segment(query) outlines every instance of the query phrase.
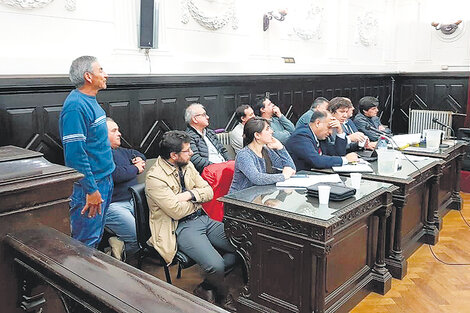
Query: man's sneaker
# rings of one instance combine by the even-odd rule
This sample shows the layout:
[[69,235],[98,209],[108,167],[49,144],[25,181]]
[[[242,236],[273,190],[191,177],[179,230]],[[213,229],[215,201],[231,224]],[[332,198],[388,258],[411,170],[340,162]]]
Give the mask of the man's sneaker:
[[123,256],[125,248],[125,243],[119,239],[118,238],[118,237],[113,236],[108,239],[109,245],[111,246],[112,252],[112,256],[119,260],[123,261]]

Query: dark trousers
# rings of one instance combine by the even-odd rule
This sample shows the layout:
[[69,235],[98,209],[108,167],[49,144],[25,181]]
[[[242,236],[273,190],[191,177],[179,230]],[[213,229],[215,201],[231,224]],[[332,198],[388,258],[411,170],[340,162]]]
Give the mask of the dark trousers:
[[[202,267],[206,273],[206,281],[217,289],[217,293],[222,296],[225,296],[227,292],[227,287],[224,281],[225,272],[230,269],[235,265],[237,259],[235,249],[229,242],[225,235],[223,223],[210,219],[206,214],[193,219],[180,222],[176,231],[177,239],[178,249],[186,254]],[[217,251],[222,251],[222,255]]]

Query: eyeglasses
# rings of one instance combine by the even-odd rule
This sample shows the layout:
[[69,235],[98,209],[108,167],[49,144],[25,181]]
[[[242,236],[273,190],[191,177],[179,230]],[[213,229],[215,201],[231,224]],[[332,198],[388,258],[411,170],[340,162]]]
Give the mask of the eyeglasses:
[[188,150],[183,150],[179,152],[181,153],[189,153],[193,152],[190,147]]
[[200,116],[209,117],[207,113],[199,113],[201,114],[196,114],[195,117]]

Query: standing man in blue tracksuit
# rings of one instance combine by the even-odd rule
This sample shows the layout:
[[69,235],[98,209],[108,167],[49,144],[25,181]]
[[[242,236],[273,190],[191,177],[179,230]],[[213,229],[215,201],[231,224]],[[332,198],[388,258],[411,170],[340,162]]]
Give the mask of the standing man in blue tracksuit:
[[104,217],[112,196],[113,188],[112,173],[115,168],[107,130],[105,113],[96,100],[96,96],[99,90],[105,89],[108,76],[103,70],[96,58],[91,56],[83,56],[74,60],[70,68],[69,77],[76,88],[69,94],[64,103],[59,120],[59,130],[63,145],[65,164],[83,174],[84,178],[74,184],[70,205],[71,236],[89,246],[96,247],[101,239],[105,222]]

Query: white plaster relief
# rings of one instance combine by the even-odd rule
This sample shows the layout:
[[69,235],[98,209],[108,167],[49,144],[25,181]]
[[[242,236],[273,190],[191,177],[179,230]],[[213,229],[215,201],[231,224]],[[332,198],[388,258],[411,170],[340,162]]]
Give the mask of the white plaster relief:
[[321,27],[323,18],[323,9],[315,5],[314,1],[311,1],[308,5],[307,11],[305,7],[299,12],[293,16],[295,21],[293,24],[293,30],[296,35],[300,38],[304,40],[321,39],[322,37]]
[[442,41],[445,42],[454,42],[460,39],[463,35],[465,31],[465,21],[461,23],[460,23],[453,33],[449,34],[446,34],[440,31],[440,29],[434,30],[435,35]]
[[358,16],[357,21],[357,27],[359,43],[366,47],[377,46],[378,30],[378,20],[374,13],[369,11],[362,15],[363,16]]
[[190,16],[203,27],[210,30],[217,30],[225,26],[228,22],[232,21],[232,29],[238,29],[238,20],[235,13],[235,0],[181,0],[181,7],[182,13],[181,22],[185,24],[189,23],[189,16]]
[[[31,9],[42,8],[50,4],[50,3],[55,0],[0,0],[0,3],[17,8],[22,9]],[[65,0],[65,8],[70,11],[74,11],[76,8],[76,0]]]

